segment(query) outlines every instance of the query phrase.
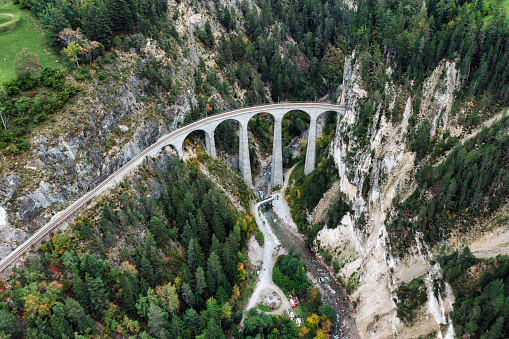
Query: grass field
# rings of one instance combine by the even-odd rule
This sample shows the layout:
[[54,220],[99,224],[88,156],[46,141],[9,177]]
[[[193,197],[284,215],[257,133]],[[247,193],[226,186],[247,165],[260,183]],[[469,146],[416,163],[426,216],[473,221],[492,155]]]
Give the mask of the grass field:
[[21,10],[19,6],[15,5],[9,0],[0,0],[0,29],[2,25],[9,25],[8,21],[4,23],[6,17],[19,18],[19,20],[14,28],[4,31],[0,31],[0,83],[15,77],[14,62],[16,57],[25,47],[38,55],[42,67],[48,66],[62,68],[62,64],[63,60],[52,51],[46,42],[43,35],[37,19],[29,10]]
[[13,21],[13,17],[7,14],[0,13],[0,26],[4,27],[4,24],[9,23]]

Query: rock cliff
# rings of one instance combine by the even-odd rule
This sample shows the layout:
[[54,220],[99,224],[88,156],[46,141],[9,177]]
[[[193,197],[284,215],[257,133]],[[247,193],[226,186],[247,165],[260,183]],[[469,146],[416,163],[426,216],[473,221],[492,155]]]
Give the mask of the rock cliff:
[[[377,105],[369,127],[366,146],[359,147],[360,138],[352,132],[359,123],[360,103],[370,95],[364,87],[360,72],[360,56],[354,53],[345,60],[343,95],[348,110],[338,123],[335,139],[330,149],[340,173],[340,191],[346,194],[353,206],[354,215],[346,215],[338,226],[328,225],[318,233],[316,242],[338,261],[341,267],[338,276],[355,291],[350,295],[357,307],[356,322],[362,338],[387,338],[396,335],[403,337],[415,337],[436,331],[439,337],[452,338],[452,325],[440,326],[451,323],[446,314],[451,310],[454,298],[449,288],[447,295],[441,296],[434,293],[432,282],[438,273],[437,267],[430,265],[431,253],[418,239],[410,254],[402,258],[394,257],[391,251],[386,226],[393,210],[393,200],[397,195],[404,200],[415,190],[415,153],[409,150],[408,137],[410,130],[409,119],[419,117],[421,121],[428,119],[432,124],[430,137],[441,131],[452,129],[458,134],[462,132],[451,119],[450,114],[454,99],[454,92],[460,84],[461,76],[452,62],[443,61],[425,82],[422,91],[423,99],[417,113],[414,111],[413,98],[405,89],[389,80],[384,88],[391,99],[389,106]],[[395,291],[399,284],[426,275],[429,298],[426,306],[421,310],[418,321],[410,328],[397,317],[395,298]],[[390,119],[387,111],[393,110],[395,105],[400,105],[403,111],[401,120]],[[390,80],[391,69],[386,70]]]

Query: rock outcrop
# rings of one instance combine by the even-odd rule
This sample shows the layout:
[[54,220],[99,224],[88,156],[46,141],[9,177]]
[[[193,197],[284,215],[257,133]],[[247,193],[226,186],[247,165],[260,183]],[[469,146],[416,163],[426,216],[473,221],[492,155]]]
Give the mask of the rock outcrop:
[[[449,337],[452,325],[442,329],[435,320],[433,305],[429,304],[424,311],[424,316],[411,328],[405,326],[397,316],[394,291],[401,283],[426,274],[430,268],[430,253],[421,246],[420,240],[410,254],[403,259],[392,257],[386,224],[391,218],[393,198],[399,195],[403,200],[415,190],[414,167],[415,155],[407,144],[407,134],[409,130],[409,118],[414,114],[419,114],[432,122],[433,130],[430,135],[434,135],[437,129],[442,130],[450,128],[449,114],[453,103],[453,93],[459,86],[461,77],[452,62],[442,62],[425,83],[423,90],[424,99],[419,112],[413,112],[412,99],[409,93],[403,102],[404,107],[401,121],[396,122],[390,119],[382,106],[377,107],[368,130],[368,147],[360,148],[358,139],[352,132],[358,123],[360,101],[367,97],[360,74],[360,56],[351,55],[345,62],[343,94],[348,111],[338,122],[336,133],[331,149],[340,177],[340,189],[352,202],[354,215],[346,215],[337,227],[324,228],[317,234],[317,242],[332,254],[342,267],[339,274],[345,282],[356,288],[351,296],[357,303],[356,323],[363,338],[387,338],[396,335],[404,337],[415,337],[435,331],[442,337]],[[394,98],[388,108],[394,108],[396,97],[400,97],[405,90],[390,82],[385,86],[390,98]],[[360,219],[365,219],[365,225],[355,225]],[[368,182],[369,191],[363,193],[363,188]],[[447,295],[448,304],[454,299],[452,295]],[[441,318],[447,323],[449,319],[441,314]],[[444,82],[438,81],[443,73]],[[391,75],[390,67],[386,74]]]

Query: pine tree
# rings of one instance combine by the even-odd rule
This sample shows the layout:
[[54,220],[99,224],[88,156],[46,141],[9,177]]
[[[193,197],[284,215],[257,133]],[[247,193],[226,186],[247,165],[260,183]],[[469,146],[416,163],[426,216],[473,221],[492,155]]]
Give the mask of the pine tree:
[[189,247],[189,243],[192,238],[196,238],[196,236],[197,236],[189,223],[189,221],[186,221],[182,232],[181,237],[183,244],[187,247]]
[[231,248],[234,253],[238,251],[240,247],[241,237],[241,233],[239,225],[237,225],[239,224],[235,225],[232,231],[231,230],[227,240],[227,241],[230,245]]
[[192,238],[189,243],[188,254],[188,265],[192,273],[194,273],[198,267],[203,265],[204,259],[203,253],[199,244],[196,240],[197,239]]
[[159,254],[159,250],[154,246],[152,246],[149,251],[148,258],[152,266],[154,273],[153,281],[155,285],[159,284],[162,277],[163,271],[163,260],[160,256]]
[[156,247],[156,242],[153,235],[150,231],[147,231],[146,237],[145,238],[144,251],[146,256],[149,257],[151,252],[152,248]]
[[215,211],[212,218],[212,229],[214,233],[217,237],[220,242],[224,242],[226,237],[226,235],[224,225],[222,220],[217,211]]
[[51,324],[52,334],[53,338],[62,339],[70,338],[73,336],[73,332],[71,326],[62,313],[60,307],[55,307],[53,310],[53,314],[51,317]]
[[89,275],[87,274],[85,279],[87,287],[88,294],[90,299],[90,305],[89,310],[94,314],[100,316],[105,312],[108,306],[108,302],[105,290],[103,281],[98,277],[94,279]]
[[217,285],[221,284],[221,279],[223,274],[223,270],[221,264],[220,258],[219,257],[215,252],[211,252],[208,261],[207,266],[208,270],[214,278]]
[[109,49],[111,46],[113,35],[111,29],[111,23],[107,14],[107,11],[103,3],[98,2],[98,3],[89,5],[88,7],[83,10],[84,12],[82,16],[83,17],[82,22],[83,29],[85,33],[90,40],[95,40],[103,44],[105,48]]
[[490,328],[488,332],[487,338],[490,339],[496,339],[500,338],[501,333],[502,333],[504,321],[505,320],[504,317],[501,316],[497,318],[495,322]]
[[236,270],[237,268],[235,254],[237,252],[233,252],[229,243],[228,242],[224,244],[222,254],[222,259],[223,269],[227,276],[229,280],[230,281],[234,281],[236,278]]
[[215,234],[212,235],[212,240],[210,250],[210,252],[221,253],[222,246],[219,241]]
[[207,252],[209,248],[210,244],[210,230],[204,214],[201,209],[198,209],[196,215],[196,221],[198,230],[199,240],[202,248]]
[[83,282],[77,273],[73,273],[73,287],[75,295],[77,300],[85,310],[89,308],[89,300],[85,284]]
[[199,323],[199,316],[197,312],[193,308],[189,308],[186,312],[184,316],[184,322],[186,327],[192,329],[195,334],[198,331]]
[[195,276],[196,278],[196,290],[200,296],[201,295],[202,295],[204,291],[207,286],[205,277],[205,273],[202,267],[201,266],[197,268]]
[[111,21],[112,29],[116,32],[125,31],[129,31],[133,26],[132,14],[131,13],[128,5],[125,0],[110,0],[108,6],[109,17]]
[[171,323],[170,330],[170,334],[171,338],[183,338],[185,335],[185,325],[184,323],[178,315],[174,316],[173,317]]
[[51,46],[55,46],[59,45],[59,36],[61,31],[66,28],[70,26],[70,25],[65,15],[62,10],[54,6],[50,3],[48,3],[47,8],[42,19],[42,23],[47,32],[46,37]]
[[140,271],[141,277],[142,277],[146,280],[150,287],[151,286],[155,286],[154,275],[153,267],[152,266],[149,260],[143,255],[141,260],[140,263],[141,266]]
[[149,228],[152,233],[157,240],[159,244],[165,244],[169,241],[169,237],[168,230],[159,217],[152,216],[150,220],[150,224]]
[[9,335],[14,339],[18,339],[22,338],[22,332],[20,324],[16,317],[11,313],[5,309],[1,309],[0,312],[0,332],[4,332],[4,334]]
[[168,314],[162,309],[153,303],[151,302],[149,306],[148,313],[147,313],[149,332],[158,338],[162,330],[163,330],[167,327],[167,323]]
[[182,264],[179,275],[183,282],[187,282],[191,284],[189,285],[194,285],[194,277],[189,268],[189,266],[185,263],[183,264]]
[[182,295],[184,300],[189,307],[193,307],[195,304],[194,296],[190,286],[189,283],[185,282],[184,282],[181,289]]
[[225,337],[223,333],[216,320],[212,318],[210,318],[208,322],[207,328],[204,330],[203,334],[202,334],[204,338],[219,338],[217,339],[225,338]]
[[125,270],[122,274],[121,278],[122,298],[123,305],[130,317],[135,317],[137,314],[136,304],[139,292],[138,289],[138,283],[129,271],[130,270]]
[[210,48],[214,46],[214,34],[213,36],[211,25],[209,21],[207,19],[207,21],[204,28],[205,30],[205,45]]
[[207,288],[210,294],[215,294],[216,290],[216,280],[209,269],[206,273],[206,278]]

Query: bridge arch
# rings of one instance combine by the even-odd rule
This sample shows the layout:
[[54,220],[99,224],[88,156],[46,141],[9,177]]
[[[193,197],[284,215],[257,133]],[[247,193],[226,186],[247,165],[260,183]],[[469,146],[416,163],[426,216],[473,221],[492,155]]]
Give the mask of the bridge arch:
[[[200,148],[200,152],[207,151],[207,154],[211,155],[209,150],[207,146],[209,146],[207,140],[209,136],[207,135],[207,131],[200,129],[196,129],[186,134],[187,135],[183,138],[181,148],[182,146],[183,151],[191,152],[194,147],[194,143],[198,141],[196,148]],[[200,147],[201,145],[206,147]]]
[[[303,149],[303,145],[298,145],[295,138],[299,137],[307,130],[309,130],[311,115],[304,110],[298,109],[291,110],[284,114],[282,122],[282,160],[284,169],[292,166],[295,153]],[[294,147],[290,147],[292,143],[296,143]]]
[[240,122],[236,119],[228,118],[221,121],[216,127],[214,134],[214,142],[218,151],[221,151],[231,156],[238,156],[240,148],[240,140],[241,126]]
[[[261,111],[253,115],[252,115],[248,123],[248,129],[252,134],[253,138],[255,135],[258,142],[258,151],[265,156],[273,155],[274,145],[274,131],[277,120],[275,115],[269,112]],[[256,175],[260,165],[257,160],[255,152],[250,152],[255,149],[249,149],[249,154],[251,173],[252,175]]]

